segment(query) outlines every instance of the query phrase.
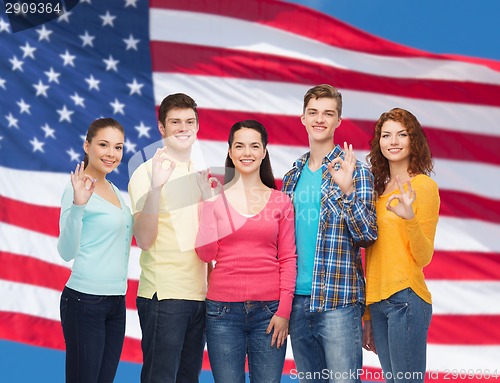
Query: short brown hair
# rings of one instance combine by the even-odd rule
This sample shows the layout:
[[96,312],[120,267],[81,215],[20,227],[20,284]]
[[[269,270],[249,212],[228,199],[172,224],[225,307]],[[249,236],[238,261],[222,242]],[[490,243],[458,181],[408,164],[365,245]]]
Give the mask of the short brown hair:
[[159,108],[158,113],[158,121],[163,124],[164,124],[168,112],[173,109],[192,109],[195,113],[197,123],[198,121],[198,116],[197,105],[193,98],[183,93],[174,93],[176,94],[171,94],[164,98]]
[[322,98],[332,98],[336,100],[337,104],[337,109],[338,117],[340,118],[342,114],[342,96],[340,92],[334,87],[328,84],[321,84],[309,89],[304,96],[303,112],[305,112],[307,106],[310,100],[313,98],[317,99]]

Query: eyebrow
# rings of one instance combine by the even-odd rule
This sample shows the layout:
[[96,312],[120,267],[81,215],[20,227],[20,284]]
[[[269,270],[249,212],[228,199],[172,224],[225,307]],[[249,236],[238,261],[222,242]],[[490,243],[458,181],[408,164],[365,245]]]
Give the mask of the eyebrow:
[[[98,141],[100,142],[109,143],[109,141],[102,139],[100,140]],[[119,142],[119,143],[116,144],[119,145],[121,145],[119,144],[123,145],[123,142]]]
[[[406,129],[404,129],[402,130],[395,132],[397,133],[405,132],[409,131]],[[383,129],[382,133],[392,133],[388,131],[384,131]]]
[[[237,141],[236,141],[232,143],[234,144],[232,145],[239,144],[244,145],[245,143]],[[262,143],[260,142],[253,142],[249,144],[252,145],[256,145],[254,144],[262,145]]]

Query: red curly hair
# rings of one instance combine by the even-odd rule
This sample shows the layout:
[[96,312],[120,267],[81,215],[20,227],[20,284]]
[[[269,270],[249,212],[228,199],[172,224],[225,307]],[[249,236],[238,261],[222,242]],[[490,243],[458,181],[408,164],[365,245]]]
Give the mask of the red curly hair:
[[413,176],[420,174],[430,175],[434,166],[427,138],[417,118],[410,112],[404,109],[398,108],[394,108],[387,112],[383,113],[378,120],[375,127],[374,134],[370,142],[370,152],[367,156],[367,160],[371,166],[371,170],[374,176],[374,187],[377,194],[381,196],[390,177],[389,162],[382,154],[380,147],[380,140],[382,127],[386,121],[391,120],[399,123],[407,130],[410,140],[410,157],[408,169],[409,174]]

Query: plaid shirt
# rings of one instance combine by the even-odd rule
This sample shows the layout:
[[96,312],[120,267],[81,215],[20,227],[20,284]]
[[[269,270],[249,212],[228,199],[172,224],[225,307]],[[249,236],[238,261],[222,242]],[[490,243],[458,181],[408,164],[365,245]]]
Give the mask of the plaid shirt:
[[[365,283],[361,255],[361,247],[368,247],[377,237],[377,232],[373,182],[373,176],[367,167],[357,160],[353,176],[355,191],[348,196],[344,195],[338,186],[333,180],[327,168],[327,164],[337,157],[344,158],[344,153],[338,145],[323,159],[322,168],[322,174],[320,216],[315,255],[310,310],[320,312],[343,307],[357,302],[365,304]],[[293,199],[294,191],[303,168],[310,155],[309,151],[294,162],[293,168],[284,176],[282,190]]]

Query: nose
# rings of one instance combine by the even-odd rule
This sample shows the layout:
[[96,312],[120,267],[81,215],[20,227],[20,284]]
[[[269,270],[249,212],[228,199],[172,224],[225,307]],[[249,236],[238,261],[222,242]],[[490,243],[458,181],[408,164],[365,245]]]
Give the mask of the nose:
[[392,146],[396,146],[398,143],[398,136],[396,135],[391,137],[391,142],[390,142]]

